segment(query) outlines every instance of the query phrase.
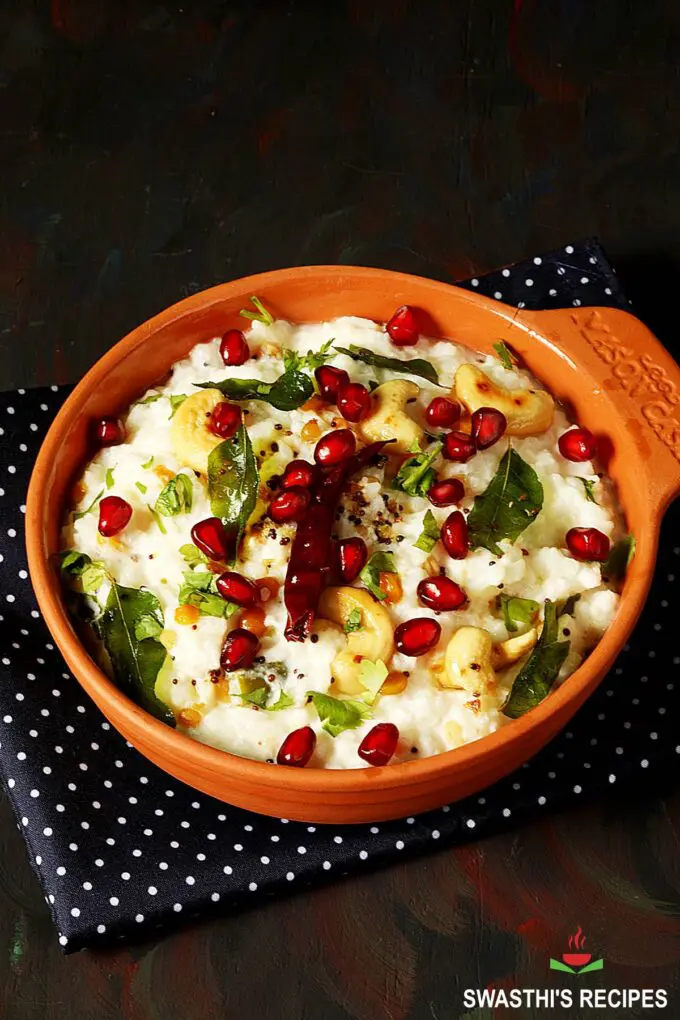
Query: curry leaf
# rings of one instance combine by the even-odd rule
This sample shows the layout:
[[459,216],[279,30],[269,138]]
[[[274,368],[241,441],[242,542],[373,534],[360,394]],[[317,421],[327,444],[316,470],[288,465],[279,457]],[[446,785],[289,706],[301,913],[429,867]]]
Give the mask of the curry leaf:
[[362,582],[380,601],[384,601],[387,597],[380,587],[380,574],[384,572],[387,573],[397,573],[393,554],[389,552],[379,551],[373,554],[360,573],[359,577]]
[[[157,676],[166,659],[166,648],[155,638],[163,627],[163,615],[160,601],[151,591],[124,587],[112,581],[107,599],[100,616],[95,619],[94,626],[106,649],[116,681],[132,698],[148,711],[170,725],[175,725],[174,718],[168,707],[157,698],[154,689]],[[154,627],[158,628],[156,635],[152,634]]]
[[575,607],[582,596],[579,594],[575,594],[563,599],[556,601],[556,614],[558,619],[563,615],[574,616]]
[[339,347],[334,348],[338,352],[344,354],[356,361],[375,367],[388,369],[393,372],[413,375],[423,378],[436,385],[440,385],[438,375],[433,365],[424,359],[401,359],[378,354],[369,349],[350,344],[349,348]]
[[419,537],[414,544],[415,547],[429,554],[436,544],[440,537],[440,528],[432,511],[428,509],[424,517],[423,524],[423,528]]
[[288,369],[277,379],[270,383],[255,379],[244,379],[232,378],[221,381],[195,384],[201,388],[216,388],[225,396],[234,400],[246,400],[250,399],[261,400],[280,410],[287,411],[295,410],[307,401],[314,393],[314,387],[311,376],[297,368],[293,367]]
[[610,579],[619,581],[623,579],[632,560],[635,554],[636,544],[635,538],[631,533],[614,544],[607,560],[604,564],[602,568],[603,575]]
[[426,451],[408,459],[403,463],[392,483],[392,487],[398,490],[403,491],[412,496],[420,496],[425,497],[435,479],[435,473],[432,465],[442,450],[443,444],[437,441]]
[[213,449],[208,457],[208,489],[212,513],[221,518],[227,529],[234,537],[236,552],[247,523],[255,507],[258,495],[259,481],[257,465],[248,433],[242,421],[236,434]]
[[272,325],[275,319],[264,306],[258,297],[252,295],[250,299],[256,310],[254,311],[247,309],[241,309],[239,314],[244,317],[252,321],[258,321],[268,326]]
[[190,476],[184,473],[180,473],[173,477],[164,487],[158,497],[154,506],[156,513],[169,517],[189,512],[192,508],[193,484]]
[[147,506],[158,526],[158,527],[162,534],[167,534],[167,530],[165,526],[161,515],[148,503]]
[[334,737],[346,730],[357,728],[366,718],[370,717],[370,708],[362,701],[339,699],[323,693],[314,691],[308,691],[307,695],[312,701],[320,719],[324,730]]
[[535,647],[515,678],[510,696],[502,711],[510,718],[518,718],[538,705],[549,693],[569,652],[570,641],[558,641],[557,608],[556,604],[546,600],[544,604],[544,620],[542,633]]
[[514,449],[510,448],[503,457],[496,473],[486,490],[476,497],[473,507],[467,519],[471,547],[485,547],[495,555],[503,555],[498,543],[504,539],[514,541],[537,516],[543,505],[543,487],[534,469],[522,459]]
[[505,594],[501,594],[498,599],[506,628],[510,632],[516,632],[520,626],[530,626],[534,621],[540,609],[539,603],[533,600]]

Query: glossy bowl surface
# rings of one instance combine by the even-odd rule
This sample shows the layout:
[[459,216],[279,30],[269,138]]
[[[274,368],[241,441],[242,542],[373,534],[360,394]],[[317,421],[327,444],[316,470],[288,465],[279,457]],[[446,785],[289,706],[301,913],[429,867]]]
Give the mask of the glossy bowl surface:
[[[474,793],[520,766],[546,744],[569,720],[607,672],[631,632],[644,603],[652,577],[661,515],[680,487],[680,369],[644,325],[624,312],[600,307],[526,313],[446,284],[383,270],[357,267],[321,266],[282,270],[230,282],[189,297],[139,326],[98,361],[71,394],[52,423],[36,462],[27,499],[26,529],[30,574],[43,616],[70,669],[113,725],[145,756],[172,775],[209,795],[256,812],[312,822],[347,823],[395,818],[430,809]],[[441,755],[387,767],[350,770],[292,769],[249,760],[203,745],[157,721],[131,702],[93,662],[71,624],[51,557],[58,549],[59,529],[69,488],[88,456],[88,427],[91,419],[122,412],[140,393],[166,376],[171,366],[197,344],[240,324],[239,311],[255,293],[275,315],[295,321],[323,321],[346,313],[384,321],[404,302],[421,309],[425,334],[449,337],[472,348],[488,352],[500,338],[513,346],[536,376],[571,410],[580,423],[597,434],[637,546],[616,618],[591,655],[566,682],[533,711],[483,739]]]

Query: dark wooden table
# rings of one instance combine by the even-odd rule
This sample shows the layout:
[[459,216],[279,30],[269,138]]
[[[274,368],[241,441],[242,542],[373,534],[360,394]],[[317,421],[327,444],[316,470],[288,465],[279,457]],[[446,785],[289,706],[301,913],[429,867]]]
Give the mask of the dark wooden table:
[[[181,296],[231,277],[291,264],[330,262],[380,265],[453,281],[593,233],[602,237],[642,317],[672,345],[680,250],[680,7],[673,0],[561,2],[557,0],[348,0],[344,3],[147,3],[117,0],[17,0],[0,5],[0,359],[3,387],[72,381],[128,329]],[[580,924],[607,963],[605,987],[667,987],[672,1004],[664,1015],[679,1015],[678,962],[680,955],[680,798],[671,775],[665,790],[626,791],[502,836],[199,926],[140,948],[62,959],[46,907],[5,801],[0,806],[0,1016],[4,1020],[205,1020],[235,1016],[265,1020],[371,1020],[492,1018],[492,1011],[466,1009],[461,992],[467,986],[549,987],[548,956],[562,953],[565,934]],[[571,1011],[568,1016],[643,1016],[643,1011]],[[550,1011],[528,1007],[511,1015],[546,1018]]]

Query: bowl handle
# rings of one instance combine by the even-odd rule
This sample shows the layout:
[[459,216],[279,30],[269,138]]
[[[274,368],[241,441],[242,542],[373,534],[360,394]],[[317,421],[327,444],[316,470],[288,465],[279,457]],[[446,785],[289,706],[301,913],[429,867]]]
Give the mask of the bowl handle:
[[589,368],[622,412],[630,417],[632,426],[637,426],[644,439],[649,505],[663,511],[680,492],[680,368],[669,353],[643,323],[628,313],[619,309],[590,307],[522,313],[521,322],[552,340],[559,350],[563,339],[567,351],[577,363]]

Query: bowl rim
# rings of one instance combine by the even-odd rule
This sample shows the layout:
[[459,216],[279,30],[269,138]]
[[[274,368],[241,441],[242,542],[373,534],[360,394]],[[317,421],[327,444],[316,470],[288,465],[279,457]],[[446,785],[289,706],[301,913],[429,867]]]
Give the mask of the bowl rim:
[[[362,767],[345,769],[272,767],[271,763],[245,757],[203,743],[161,722],[132,701],[94,662],[77,635],[62,599],[61,586],[45,551],[41,511],[49,476],[49,466],[66,430],[78,414],[82,398],[103,383],[110,368],[151,337],[161,327],[241,292],[263,293],[269,285],[321,274],[390,281],[407,288],[414,280],[434,291],[455,291],[458,299],[488,310],[523,329],[531,343],[555,343],[537,327],[542,312],[522,313],[513,307],[445,282],[409,274],[363,266],[316,265],[286,268],[239,278],[200,291],[171,305],[140,324],[110,348],[91,367],[61,406],[42,442],[30,480],[26,504],[26,539],[30,577],[43,618],[74,676],[108,718],[120,716],[133,742],[140,729],[145,732],[141,743],[163,749],[172,758],[217,774],[230,774],[248,784],[260,782],[274,794],[277,789],[301,793],[349,794],[429,784],[457,767],[467,769],[524,741],[529,758],[532,744],[528,736],[543,727],[570,702],[580,707],[596,674],[602,677],[624,646],[640,614],[651,581],[658,537],[659,516],[650,519],[637,537],[635,568],[626,580],[615,619],[617,639],[613,642],[610,627],[580,666],[531,711],[483,737],[447,751],[414,760],[373,768]],[[635,319],[626,312],[616,309],[616,314]]]

